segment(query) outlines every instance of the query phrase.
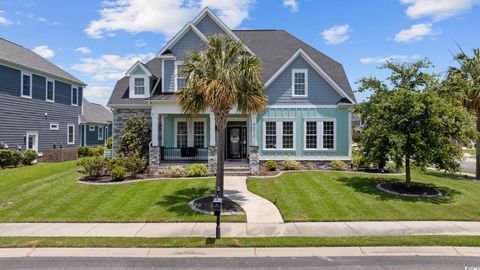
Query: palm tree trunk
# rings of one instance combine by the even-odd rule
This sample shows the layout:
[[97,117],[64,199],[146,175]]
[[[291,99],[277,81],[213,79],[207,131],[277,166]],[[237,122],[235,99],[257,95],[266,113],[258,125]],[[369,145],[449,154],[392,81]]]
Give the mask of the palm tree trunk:
[[[480,137],[477,137],[476,144],[476,179],[480,179]],[[477,110],[476,113],[477,120],[476,125],[477,132],[480,132],[480,110]]]
[[406,155],[405,162],[406,178],[406,182],[407,188],[410,188],[411,184],[411,179],[410,162],[410,156],[408,155]]
[[224,171],[225,149],[225,131],[228,113],[215,113],[215,120],[217,127],[217,131],[218,135],[217,140],[217,156],[216,189],[220,188],[220,196],[223,197],[224,191]]

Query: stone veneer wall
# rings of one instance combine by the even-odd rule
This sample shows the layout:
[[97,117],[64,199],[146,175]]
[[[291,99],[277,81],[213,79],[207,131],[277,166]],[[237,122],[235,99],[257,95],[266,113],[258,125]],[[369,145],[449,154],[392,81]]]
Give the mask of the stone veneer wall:
[[152,121],[151,120],[151,110],[149,109],[142,109],[138,108],[140,109],[115,109],[113,113],[113,147],[115,150],[118,146],[120,134],[122,129],[129,118],[137,115],[145,117],[151,128]]

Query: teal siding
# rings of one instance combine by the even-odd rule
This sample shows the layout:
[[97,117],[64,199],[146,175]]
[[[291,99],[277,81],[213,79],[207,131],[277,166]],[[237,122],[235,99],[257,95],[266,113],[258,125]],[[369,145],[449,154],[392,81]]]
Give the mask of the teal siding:
[[[269,108],[257,116],[257,142],[260,147],[260,155],[261,159],[267,159],[271,158],[282,159],[288,158],[293,159],[329,159],[326,157],[347,157],[350,155],[349,150],[350,139],[349,134],[349,114],[348,109],[340,108]],[[305,146],[304,131],[304,120],[310,118],[332,118],[336,119],[336,150],[304,150]],[[264,135],[263,124],[269,118],[285,119],[286,118],[295,120],[295,150],[264,150],[263,139]]]
[[[172,114],[165,116],[164,121],[164,127],[165,125],[164,134],[165,138],[164,139],[164,146],[167,147],[176,147],[176,145],[174,145],[175,139],[174,140],[175,134],[175,119],[188,119],[188,115]],[[202,115],[195,118],[196,119],[205,119],[206,121],[205,132],[206,130],[206,145],[204,146],[208,147],[209,146],[210,134],[210,128],[209,130],[210,123],[210,119],[208,115]]]

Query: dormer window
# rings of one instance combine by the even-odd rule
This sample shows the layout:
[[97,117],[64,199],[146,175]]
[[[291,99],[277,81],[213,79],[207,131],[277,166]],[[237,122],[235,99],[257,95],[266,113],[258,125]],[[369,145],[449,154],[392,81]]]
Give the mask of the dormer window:
[[126,74],[129,78],[129,98],[146,98],[150,97],[150,77],[153,76],[146,66],[139,61],[132,66]]
[[145,78],[142,77],[138,78],[135,77],[134,80],[134,95],[142,95],[142,97],[145,93]]
[[292,97],[307,97],[308,95],[308,70],[306,69],[293,69],[292,72]]

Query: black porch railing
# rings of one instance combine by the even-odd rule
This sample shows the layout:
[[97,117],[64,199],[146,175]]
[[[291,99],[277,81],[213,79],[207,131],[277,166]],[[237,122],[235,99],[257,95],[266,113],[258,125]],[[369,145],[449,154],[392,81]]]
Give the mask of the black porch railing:
[[208,148],[185,147],[181,148],[171,147],[160,147],[160,160],[164,162],[185,162],[187,163],[192,162],[208,162]]

